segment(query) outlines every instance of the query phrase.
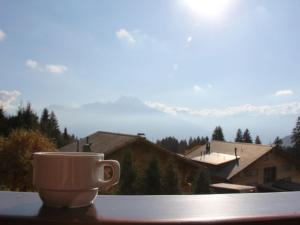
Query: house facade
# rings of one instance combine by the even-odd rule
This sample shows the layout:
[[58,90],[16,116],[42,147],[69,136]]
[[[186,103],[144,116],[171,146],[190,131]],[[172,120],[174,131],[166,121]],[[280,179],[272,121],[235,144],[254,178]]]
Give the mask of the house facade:
[[184,156],[195,161],[202,165],[205,165],[209,170],[214,182],[226,182],[234,184],[246,185],[258,187],[273,187],[278,182],[300,183],[300,164],[285,153],[277,150],[274,146],[268,145],[261,145],[244,143],[213,141],[207,145],[197,146]]
[[[164,149],[142,137],[138,135],[132,135],[97,131],[97,132],[79,140],[78,142],[74,142],[59,149],[59,151],[65,152],[84,151],[88,148],[93,152],[103,153],[105,155],[105,159],[111,159],[118,160],[121,164],[126,153],[130,151],[133,164],[137,171],[137,173],[142,175],[147,168],[150,162],[153,158],[157,159],[159,166],[161,175],[164,175],[167,166],[171,163],[177,174],[179,182],[179,187],[182,193],[188,194],[191,193],[191,178],[195,177],[199,170],[206,170],[206,167],[199,164],[190,159],[181,156]],[[118,184],[113,188],[106,193],[115,193],[118,189]]]

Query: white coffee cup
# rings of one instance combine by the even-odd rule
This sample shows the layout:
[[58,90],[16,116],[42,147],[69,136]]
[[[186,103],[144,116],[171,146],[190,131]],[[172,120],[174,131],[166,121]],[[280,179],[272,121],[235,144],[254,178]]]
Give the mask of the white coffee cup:
[[[56,207],[68,207],[73,208],[87,206],[92,204],[99,190],[104,190],[118,183],[120,175],[120,166],[118,161],[112,160],[104,160],[104,155],[100,153],[84,152],[37,152],[33,154],[33,183],[45,205]],[[111,167],[113,174],[110,180],[104,180],[104,166]]]

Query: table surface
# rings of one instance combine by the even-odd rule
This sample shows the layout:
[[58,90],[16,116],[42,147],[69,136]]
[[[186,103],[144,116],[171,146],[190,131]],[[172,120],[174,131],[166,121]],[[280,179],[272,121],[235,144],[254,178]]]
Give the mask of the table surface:
[[97,196],[94,204],[88,207],[74,209],[62,208],[52,208],[44,206],[37,193],[13,192],[0,192],[0,224],[104,224],[130,224],[134,223],[145,224],[230,224],[234,223],[241,224],[300,224],[300,192],[263,193],[210,195],[139,196]]

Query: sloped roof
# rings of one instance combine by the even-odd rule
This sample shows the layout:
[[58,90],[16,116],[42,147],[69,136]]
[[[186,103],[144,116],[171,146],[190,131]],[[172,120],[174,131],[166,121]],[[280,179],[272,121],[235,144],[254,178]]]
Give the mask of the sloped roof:
[[225,163],[227,163],[231,161],[236,160],[236,158],[240,158],[241,157],[229,154],[220,153],[214,152],[209,153],[211,154],[206,154],[195,157],[192,158],[192,160],[198,161],[209,164],[216,165],[221,165]]
[[[137,135],[133,135],[118,133],[105,132],[101,131],[98,131],[88,136],[89,140],[89,143],[92,143],[91,147],[91,151],[101,153],[108,154],[118,150],[125,146],[137,141],[139,141],[154,147],[159,151],[163,152],[169,155],[174,157],[179,160],[189,164],[197,168],[205,168],[205,166],[201,165],[190,159],[180,155],[176,154],[153,143],[149,141],[145,138]],[[58,150],[60,151],[65,152],[72,152],[77,151],[77,143],[76,141],[63,147]],[[79,151],[82,151],[83,145],[86,144],[86,137],[79,140]]]
[[[116,133],[112,133],[108,132],[98,131],[88,136],[89,140],[89,143],[92,143],[91,148],[92,151],[106,154],[110,153],[118,149],[139,139],[142,139],[142,137],[136,135],[132,135]],[[73,143],[66,145],[59,149],[59,151],[66,152],[72,152],[77,151],[77,142],[73,142]],[[83,138],[79,140],[79,151],[82,151],[83,145],[86,144],[86,138]]]
[[[235,156],[235,148],[237,149],[237,153],[238,159],[226,163],[211,171],[215,176],[226,179],[230,179],[237,174],[253,163],[267,153],[271,151],[273,147],[269,145],[262,145],[243,143],[232,142],[212,141],[210,144],[210,153],[220,153]],[[206,153],[206,147],[207,146],[203,145],[193,149],[195,150],[185,155],[185,157],[192,159],[200,156]],[[197,161],[201,163],[200,159]],[[210,164],[213,165],[215,164]]]

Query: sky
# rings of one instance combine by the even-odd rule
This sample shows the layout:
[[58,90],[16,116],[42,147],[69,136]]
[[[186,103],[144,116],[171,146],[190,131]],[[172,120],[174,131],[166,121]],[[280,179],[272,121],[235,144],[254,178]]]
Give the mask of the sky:
[[79,137],[84,136],[99,130],[128,133],[144,132],[150,140],[172,135],[178,138],[187,138],[191,136],[210,136],[215,126],[222,125],[226,140],[232,140],[238,128],[249,128],[253,138],[258,134],[266,145],[272,142],[276,136],[283,137],[290,134],[300,113],[300,96],[299,92],[300,78],[300,0],[163,0],[141,1],[136,0],[113,1],[36,1],[22,1],[0,0],[0,105],[9,113],[14,113],[18,106],[30,102],[38,114],[45,106],[55,111],[62,127],[67,126],[69,130]]

